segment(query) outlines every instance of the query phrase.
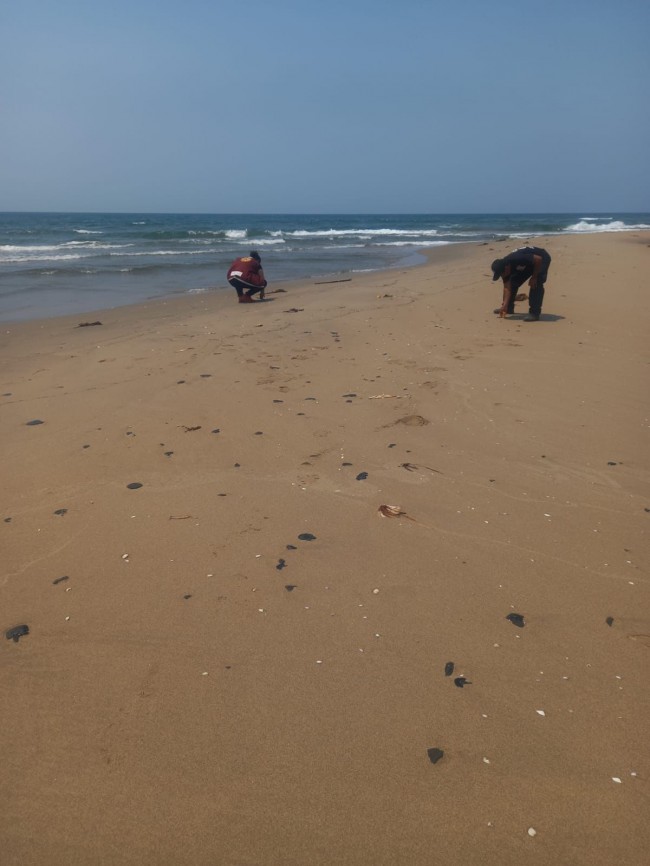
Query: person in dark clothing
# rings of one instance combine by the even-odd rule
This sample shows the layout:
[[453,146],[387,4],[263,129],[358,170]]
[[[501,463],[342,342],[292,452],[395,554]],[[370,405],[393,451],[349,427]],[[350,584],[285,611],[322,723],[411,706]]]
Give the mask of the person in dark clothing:
[[267,285],[261,263],[261,259],[258,251],[251,251],[248,256],[238,258],[230,266],[227,276],[228,282],[236,289],[238,297],[240,303],[253,303],[252,295],[259,292],[260,300],[264,300],[264,291]]
[[503,282],[503,299],[501,307],[493,311],[501,317],[513,314],[518,289],[527,279],[529,282],[529,314],[524,320],[528,322],[538,321],[540,318],[545,289],[545,285],[552,257],[543,248],[531,247],[525,247],[516,250],[505,257],[492,262],[493,282],[501,278]]

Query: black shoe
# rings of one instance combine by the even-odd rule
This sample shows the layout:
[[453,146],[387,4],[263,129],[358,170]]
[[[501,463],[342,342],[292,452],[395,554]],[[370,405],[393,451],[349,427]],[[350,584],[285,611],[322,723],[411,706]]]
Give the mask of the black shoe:
[[532,314],[532,313],[528,315],[524,318],[525,323],[526,322],[532,322],[539,321],[541,315],[537,314]]

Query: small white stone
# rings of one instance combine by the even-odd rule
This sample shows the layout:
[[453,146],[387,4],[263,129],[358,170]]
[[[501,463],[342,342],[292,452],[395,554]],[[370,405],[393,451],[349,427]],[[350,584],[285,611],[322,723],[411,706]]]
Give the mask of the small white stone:
[[379,593],[379,589],[378,588],[374,588],[376,589],[373,589],[373,594],[377,594]]
[[128,553],[124,553],[121,558],[124,560],[128,559],[129,555]]
[[545,711],[543,710],[539,710],[539,709],[535,711],[537,714],[543,717],[545,717]]
[[533,837],[537,835],[537,831],[532,827],[530,827],[527,832],[530,837]]
[[70,616],[66,616],[65,619],[65,621],[69,621],[70,620]]
[[265,610],[261,608],[259,608],[258,611],[259,612],[263,613],[264,611],[265,613]]
[[202,674],[202,676],[208,676],[208,672],[206,671],[205,670]]
[[488,758],[484,757],[482,759],[485,764],[490,764],[490,760]]
[[622,784],[622,780],[618,777],[612,777],[612,781],[618,784]]

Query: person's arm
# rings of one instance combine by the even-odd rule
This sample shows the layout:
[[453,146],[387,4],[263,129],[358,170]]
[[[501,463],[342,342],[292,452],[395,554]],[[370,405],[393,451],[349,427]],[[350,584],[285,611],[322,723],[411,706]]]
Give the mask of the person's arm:
[[262,287],[260,293],[260,300],[264,299],[265,295],[265,289],[267,285],[267,282],[264,275],[263,269],[260,267],[259,272],[258,270],[258,275],[260,279],[260,284]]
[[503,297],[499,317],[503,318],[507,315],[508,307],[510,303],[512,292],[510,281],[511,271],[511,267],[509,263],[504,270],[502,277],[503,281]]

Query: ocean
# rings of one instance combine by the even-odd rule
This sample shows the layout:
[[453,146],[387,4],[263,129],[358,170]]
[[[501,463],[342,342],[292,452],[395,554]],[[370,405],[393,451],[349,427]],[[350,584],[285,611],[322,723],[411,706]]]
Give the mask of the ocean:
[[271,289],[274,282],[322,277],[338,278],[349,274],[413,265],[424,261],[419,251],[440,245],[513,239],[513,249],[524,240],[544,235],[650,229],[650,213],[568,214],[420,215],[309,215],[49,213],[0,213],[0,322],[8,322],[89,312],[171,296],[214,291],[234,292],[226,282],[226,272],[231,260],[252,249],[258,249]]

